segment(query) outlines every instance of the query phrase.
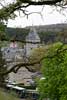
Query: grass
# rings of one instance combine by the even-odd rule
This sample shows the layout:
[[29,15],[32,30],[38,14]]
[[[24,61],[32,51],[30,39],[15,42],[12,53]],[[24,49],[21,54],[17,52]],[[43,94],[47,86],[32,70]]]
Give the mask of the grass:
[[4,91],[0,89],[0,100],[21,100],[18,98],[13,96],[12,94],[4,92]]

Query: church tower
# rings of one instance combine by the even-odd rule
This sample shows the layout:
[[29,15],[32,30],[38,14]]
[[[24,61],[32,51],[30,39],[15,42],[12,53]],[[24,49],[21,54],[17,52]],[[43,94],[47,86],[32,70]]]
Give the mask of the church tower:
[[25,47],[26,55],[27,56],[29,56],[32,50],[39,47],[40,43],[40,38],[36,31],[34,27],[33,26],[30,30],[29,34],[26,36],[26,41],[30,42],[32,43],[26,43]]

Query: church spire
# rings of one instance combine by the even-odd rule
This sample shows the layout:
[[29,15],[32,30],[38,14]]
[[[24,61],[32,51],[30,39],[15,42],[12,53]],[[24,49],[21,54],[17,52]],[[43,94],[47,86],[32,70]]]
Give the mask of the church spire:
[[27,41],[40,42],[40,38],[36,31],[35,27],[33,25],[30,29],[30,31],[27,37],[26,38]]
[[39,47],[40,39],[39,35],[37,34],[36,29],[32,26],[30,29],[30,31],[28,35],[26,37],[26,41],[33,42],[35,44],[30,43],[26,43],[25,48],[26,52],[26,56],[29,56],[31,54],[32,50]]

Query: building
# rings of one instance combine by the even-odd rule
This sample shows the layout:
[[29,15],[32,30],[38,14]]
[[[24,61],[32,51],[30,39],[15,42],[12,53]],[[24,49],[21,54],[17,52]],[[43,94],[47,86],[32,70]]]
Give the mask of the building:
[[25,86],[30,85],[31,85],[32,81],[33,83],[32,76],[33,73],[28,71],[25,67],[23,67],[19,69],[17,73],[13,73],[13,72],[9,74],[9,76],[8,80],[12,82],[13,83],[14,82],[19,84],[20,83],[24,84]]
[[31,28],[29,33],[26,37],[26,41],[30,42],[31,43],[26,43],[26,45],[24,47],[26,54],[26,56],[29,56],[32,50],[39,47],[40,45],[40,38],[35,29],[36,28]]
[[[40,44],[40,39],[37,33],[36,34],[36,30],[33,28],[31,28],[29,33],[27,37],[26,35],[26,40],[27,42],[24,46],[24,48],[20,48],[16,42],[11,42],[9,46],[7,47],[2,48],[3,53],[3,57],[7,60],[5,61],[8,61],[8,68],[13,66],[15,62],[15,64],[18,62],[22,62],[24,59],[24,57],[28,56],[26,57],[30,56],[31,53],[33,49],[38,48]],[[32,77],[33,73],[29,72],[25,67],[21,67],[18,71],[17,73],[13,73],[13,72],[9,74],[8,79],[9,81],[19,83],[23,83],[25,85],[29,85],[33,83]]]
[[3,52],[3,56],[7,62],[12,61],[10,62],[15,61],[16,61],[21,59],[21,61],[24,55],[24,49],[16,47],[15,48],[11,47],[4,47],[1,49]]

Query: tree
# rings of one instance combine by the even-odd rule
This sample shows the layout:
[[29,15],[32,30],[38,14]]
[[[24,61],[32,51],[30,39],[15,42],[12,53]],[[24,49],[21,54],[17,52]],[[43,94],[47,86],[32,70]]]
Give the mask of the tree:
[[32,13],[27,13],[25,9],[23,8],[26,8],[32,5],[36,6],[39,5],[49,5],[53,6],[51,5],[62,6],[64,9],[64,7],[67,3],[67,1],[65,0],[37,0],[39,1],[33,0],[15,0],[17,1],[12,1],[14,2],[7,5],[6,2],[5,0],[5,2],[6,6],[2,4],[2,0],[0,4],[2,6],[0,10],[0,19],[3,20],[8,20],[8,18],[15,18],[16,16],[17,15],[13,12],[18,11],[22,11],[25,15],[29,16],[28,15]]
[[58,35],[59,40],[65,43],[67,43],[67,30],[66,29],[62,29],[62,33],[61,31]]
[[[39,1],[35,0],[15,0],[17,1],[13,1],[12,4],[10,1],[10,4],[7,4],[5,0],[5,4],[4,6],[1,0],[0,3],[1,7],[0,12],[0,22],[5,21],[3,20],[8,21],[9,18],[15,18],[17,16],[15,12],[16,11],[22,11],[25,16],[26,14],[27,18],[29,14],[30,15],[32,13],[28,13],[26,10],[26,8],[32,5],[36,6],[41,5],[41,6],[44,5],[49,5],[53,6],[51,5],[59,6],[63,8],[65,8],[65,5],[67,5],[67,1],[65,0],[37,0]],[[33,62],[28,62],[30,63],[26,62],[23,63],[19,64],[18,64],[14,66],[9,70],[8,71],[7,73],[6,71],[7,74],[13,71],[13,72],[17,72],[15,71],[21,67],[21,66],[25,66],[28,70],[30,70],[28,66],[33,65],[40,62],[42,59],[41,60]],[[20,41],[23,42],[28,42],[29,44],[29,41]],[[34,13],[36,12],[31,12]],[[3,74],[5,74],[4,72]]]
[[2,42],[5,38],[6,40],[5,27],[6,27],[3,22],[0,22],[0,86],[1,88],[4,84],[5,80],[7,77],[7,75],[3,76],[2,75],[1,73],[7,71],[7,68],[5,59],[3,57],[2,50],[1,52]]
[[45,79],[38,81],[40,82],[39,86],[40,96],[41,94],[40,99],[46,98],[50,98],[50,100],[56,100],[54,99],[59,100],[66,100],[67,98],[67,45],[64,45],[60,43],[59,43],[52,45],[47,52],[48,52],[47,55],[48,57],[43,60],[42,70],[43,76]]
[[2,87],[3,86],[6,79],[7,79],[7,75],[3,76],[1,73],[7,71],[7,68],[5,58],[4,60],[1,50],[1,46],[0,48],[0,87]]
[[[47,51],[46,56],[45,56],[40,59],[36,61],[28,62],[20,63],[14,66],[7,71],[3,72],[2,70],[0,73],[0,75],[1,77],[2,75],[2,81],[5,78],[3,78],[6,74],[7,74],[13,71],[13,72],[17,72],[17,70],[23,66],[25,66],[28,70],[32,71],[29,66],[32,65],[37,64],[41,62],[43,59],[43,76],[47,79],[45,79],[42,81],[40,86],[39,87],[41,95],[41,98],[46,97],[50,98],[52,100],[56,99],[59,100],[66,100],[67,98],[67,85],[66,87],[67,83],[66,85],[67,81],[67,71],[66,73],[67,67],[66,68],[67,62],[67,48],[66,46],[62,46],[60,43],[59,45],[55,45],[53,46]],[[26,9],[24,9],[32,5],[36,6],[39,5],[51,5],[51,6],[53,5],[62,7],[63,10],[65,7],[66,4],[67,6],[67,0],[37,0],[39,1],[35,0],[16,0],[16,2],[14,2],[11,4],[4,6],[3,6],[1,2],[2,8],[0,10],[0,21],[6,20],[6,21],[10,18],[14,18],[18,15],[15,14],[15,11],[22,11],[28,18],[28,15],[31,13],[27,13]],[[2,60],[1,58],[1,62],[2,64]],[[3,70],[6,68],[4,67],[3,67],[4,69]],[[5,3],[6,5],[6,0]],[[2,65],[4,65],[3,63]],[[3,75],[4,75],[3,77],[2,74]]]

